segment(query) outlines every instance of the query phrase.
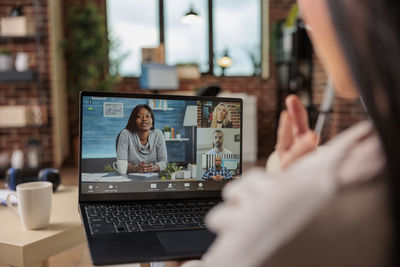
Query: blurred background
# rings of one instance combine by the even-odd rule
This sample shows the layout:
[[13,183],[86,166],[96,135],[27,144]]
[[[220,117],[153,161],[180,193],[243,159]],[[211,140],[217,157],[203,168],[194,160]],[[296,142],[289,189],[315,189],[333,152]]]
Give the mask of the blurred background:
[[[327,78],[309,40],[297,5],[291,0],[102,0],[1,0],[0,5],[0,178],[14,161],[23,167],[37,169],[49,166],[59,168],[65,166],[77,166],[78,132],[78,95],[80,90],[86,90],[139,93],[185,94],[189,95],[214,94],[243,97],[245,118],[250,124],[245,128],[244,139],[253,139],[252,143],[245,144],[247,150],[244,156],[244,162],[263,163],[273,149],[279,112],[284,108],[283,100],[290,93],[298,94],[309,111],[310,123],[314,124],[326,84]],[[323,142],[364,117],[359,101],[352,102],[336,99],[331,115],[323,132]],[[151,74],[156,67],[164,74],[155,80]]]
[[[0,187],[4,188],[6,172],[10,166],[24,170],[26,176],[35,176],[40,169],[48,167],[60,169],[61,184],[77,186],[78,182],[78,108],[79,92],[83,90],[148,94],[211,95],[243,98],[243,170],[257,165],[265,166],[265,161],[274,148],[279,113],[284,107],[284,98],[290,94],[297,94],[308,110],[311,127],[314,127],[327,82],[327,77],[307,35],[306,28],[294,0],[0,0]],[[326,141],[365,117],[359,101],[350,101],[336,98],[328,119],[322,132],[322,143]],[[92,266],[87,245],[83,243],[50,258],[44,266]],[[76,210],[76,205],[71,204],[71,209]]]

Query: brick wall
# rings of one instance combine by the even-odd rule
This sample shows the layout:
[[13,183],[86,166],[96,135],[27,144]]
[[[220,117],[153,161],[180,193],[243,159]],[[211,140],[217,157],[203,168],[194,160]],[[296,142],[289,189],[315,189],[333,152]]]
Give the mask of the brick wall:
[[234,128],[240,128],[243,126],[240,123],[240,105],[231,104],[229,108],[230,109],[231,119],[233,127]]
[[[322,133],[322,144],[337,134],[358,122],[366,118],[366,115],[364,111],[360,101],[358,99],[354,100],[347,100],[336,96],[332,112],[329,116],[325,123],[326,123]],[[314,57],[314,66],[313,85],[312,83],[313,91],[313,102],[318,109],[322,100],[327,81],[327,76],[323,68],[321,63],[315,55]]]
[[[14,56],[19,52],[25,52],[29,53],[29,63],[30,69],[36,70],[38,75],[39,81],[33,82],[0,82],[0,106],[15,105],[42,105],[46,107],[48,116],[46,125],[38,127],[8,128],[0,128],[0,152],[8,152],[10,155],[14,149],[23,149],[26,153],[26,144],[29,139],[33,138],[41,141],[43,150],[42,159],[46,164],[51,164],[53,156],[52,124],[51,109],[50,73],[49,52],[48,23],[48,9],[47,0],[38,0],[39,6],[37,24],[42,35],[39,52],[37,52],[34,38],[20,39],[0,39],[0,50],[11,50]],[[15,0],[0,0],[0,18],[8,15],[12,6],[16,4]],[[22,0],[17,2],[19,4],[23,4],[25,13],[28,18],[34,19],[34,15],[33,0]]]

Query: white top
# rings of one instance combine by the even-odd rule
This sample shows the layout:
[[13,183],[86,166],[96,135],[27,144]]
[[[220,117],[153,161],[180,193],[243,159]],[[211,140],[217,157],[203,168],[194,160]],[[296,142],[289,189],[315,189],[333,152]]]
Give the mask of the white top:
[[217,234],[216,240],[200,260],[190,261],[181,266],[187,267],[218,266],[258,266],[265,262],[275,251],[292,238],[325,207],[329,204],[340,188],[355,184],[362,183],[378,175],[384,166],[384,157],[381,151],[380,142],[369,122],[362,122],[339,135],[327,145],[325,149],[318,150],[300,159],[280,174],[273,175],[261,169],[252,170],[245,174],[240,181],[235,181],[225,187],[222,194],[224,202],[213,209],[208,215],[206,219],[208,227]]
[[216,148],[214,148],[207,152],[207,154],[218,155],[232,154],[233,153],[229,150],[223,147],[222,146],[222,151],[220,151]]

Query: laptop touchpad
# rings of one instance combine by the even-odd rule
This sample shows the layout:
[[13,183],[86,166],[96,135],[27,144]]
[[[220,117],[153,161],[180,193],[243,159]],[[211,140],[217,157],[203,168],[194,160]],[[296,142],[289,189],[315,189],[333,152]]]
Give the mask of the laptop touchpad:
[[166,252],[175,254],[178,253],[203,252],[205,252],[216,236],[208,231],[201,230],[203,231],[193,231],[171,232],[165,232],[157,233],[157,236]]

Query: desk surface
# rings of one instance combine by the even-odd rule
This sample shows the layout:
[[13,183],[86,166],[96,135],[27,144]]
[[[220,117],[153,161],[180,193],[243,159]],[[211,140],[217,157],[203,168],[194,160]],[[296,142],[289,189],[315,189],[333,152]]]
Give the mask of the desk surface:
[[78,188],[74,186],[60,186],[57,192],[53,194],[52,205],[52,211],[50,220],[50,224],[47,228],[39,230],[25,230],[18,217],[10,210],[6,207],[0,206],[0,218],[1,222],[0,233],[0,263],[4,263],[17,266],[26,266],[39,263],[45,260],[49,257],[81,243],[85,241],[85,237],[83,228],[78,210]]

